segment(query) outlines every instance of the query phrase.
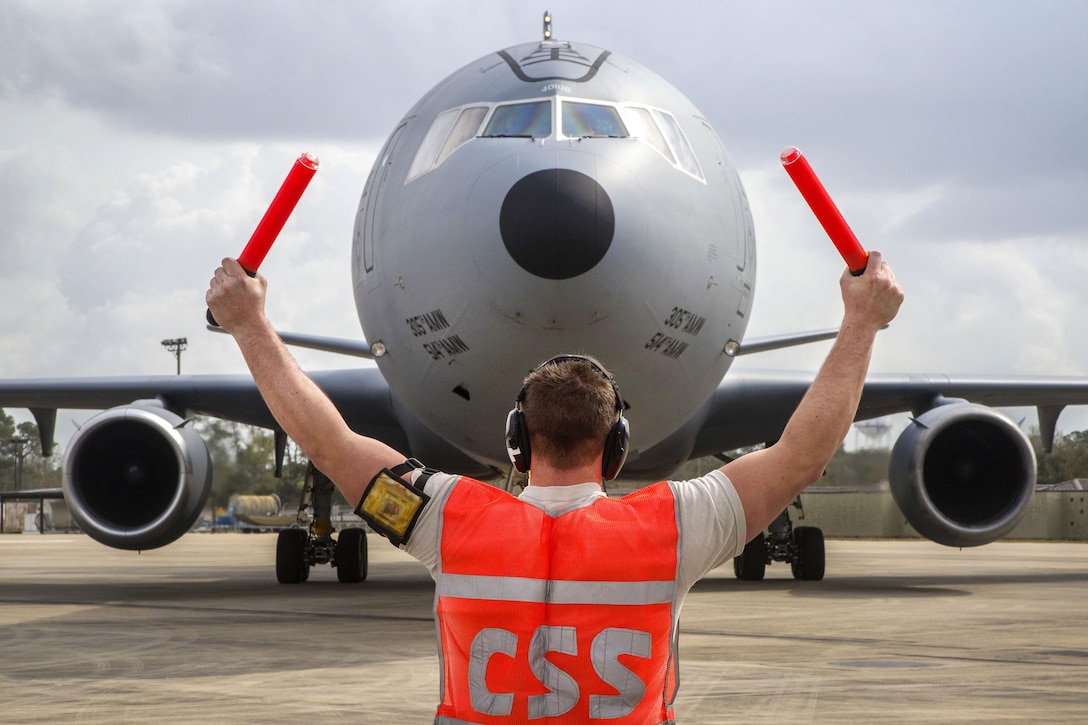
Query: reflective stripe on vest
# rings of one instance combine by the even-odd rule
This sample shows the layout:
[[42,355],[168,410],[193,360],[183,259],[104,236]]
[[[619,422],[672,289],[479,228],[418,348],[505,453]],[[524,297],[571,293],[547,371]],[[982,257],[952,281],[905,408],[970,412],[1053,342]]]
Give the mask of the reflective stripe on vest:
[[663,723],[672,721],[671,701],[675,692],[673,613],[676,583],[678,538],[675,503],[667,484],[656,484],[621,499],[598,499],[589,505],[554,517],[495,488],[469,479],[460,480],[443,506],[439,568],[436,578],[436,607],[442,663],[442,698],[436,723],[560,722]]
[[437,585],[437,594],[441,596],[515,602],[549,602],[555,604],[671,604],[675,594],[675,584],[674,580],[639,582],[592,581],[551,581],[514,577],[496,577],[451,574],[442,576]]

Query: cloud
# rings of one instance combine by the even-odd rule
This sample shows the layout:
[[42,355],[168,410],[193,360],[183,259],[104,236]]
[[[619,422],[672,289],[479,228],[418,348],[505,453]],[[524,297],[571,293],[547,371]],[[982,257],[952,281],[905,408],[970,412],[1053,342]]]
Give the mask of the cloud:
[[55,99],[76,108],[93,110],[133,129],[193,137],[265,139],[297,134],[302,128],[318,137],[345,139],[386,131],[423,90],[452,70],[448,61],[462,49],[462,64],[502,44],[488,29],[503,28],[502,18],[510,13],[499,2],[472,4],[472,11],[489,19],[472,34],[465,34],[465,3],[402,2],[394,4],[333,1],[318,4],[196,1],[164,3],[106,0],[93,3],[10,2],[0,9],[0,26],[6,41],[0,50],[0,89],[8,97],[32,101]]
[[[348,265],[355,209],[373,157],[400,117],[433,85],[468,62],[504,47],[538,38],[541,9],[503,0],[297,3],[117,0],[38,2],[10,0],[0,4],[0,256],[0,376],[170,373],[174,362],[157,343],[165,337],[190,337],[182,368],[195,372],[242,371],[242,362],[227,339],[202,331],[203,289],[217,260],[240,250],[295,155],[312,150],[323,165],[263,269],[271,281],[269,307],[281,328],[358,337]],[[1078,85],[1088,54],[1079,36],[1088,21],[1088,6],[1071,2],[890,1],[609,3],[551,2],[557,36],[594,43],[645,65],[687,93],[721,135],[742,174],[756,217],[760,268],[750,335],[837,325],[839,260],[777,162],[781,147],[794,143],[804,150],[864,243],[884,251],[907,287],[908,304],[877,347],[878,369],[1088,374],[1084,280],[1088,275],[1088,143],[1088,97]],[[742,361],[747,364],[813,368],[827,349],[818,345]],[[303,365],[333,366],[341,360],[300,350]]]

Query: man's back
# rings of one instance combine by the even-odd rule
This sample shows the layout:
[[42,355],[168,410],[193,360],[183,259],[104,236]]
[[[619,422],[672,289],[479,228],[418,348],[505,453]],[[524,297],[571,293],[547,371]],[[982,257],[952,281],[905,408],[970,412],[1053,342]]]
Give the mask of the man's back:
[[572,722],[604,717],[618,723],[666,722],[672,718],[667,704],[675,695],[674,654],[678,527],[675,500],[667,483],[653,485],[621,499],[600,498],[556,516],[487,485],[462,478],[443,503],[436,585],[436,603],[444,688],[438,714],[465,722],[491,722],[560,717]]

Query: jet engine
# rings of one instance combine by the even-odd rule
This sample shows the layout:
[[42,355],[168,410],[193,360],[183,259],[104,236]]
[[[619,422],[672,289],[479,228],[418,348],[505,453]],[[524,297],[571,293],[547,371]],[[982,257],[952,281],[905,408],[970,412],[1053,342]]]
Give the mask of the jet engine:
[[922,535],[940,544],[958,547],[975,546],[989,543],[1008,534],[1026,514],[1036,483],[1036,461],[1033,449],[1027,438],[1011,420],[989,408],[980,405],[949,401],[930,409],[916,418],[897,440],[892,452],[889,475],[892,494],[908,522]]
[[188,422],[166,409],[157,401],[138,401],[131,405],[113,408],[96,415],[82,427],[70,441],[65,458],[63,489],[73,516],[83,531],[99,542],[115,548],[134,550],[154,549],[173,542],[188,530],[198,518],[211,487],[211,460],[205,443]]

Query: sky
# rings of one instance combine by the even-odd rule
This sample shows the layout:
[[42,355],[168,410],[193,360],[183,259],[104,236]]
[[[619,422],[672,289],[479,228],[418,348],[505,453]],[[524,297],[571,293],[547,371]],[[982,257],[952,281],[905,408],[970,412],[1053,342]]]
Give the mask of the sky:
[[[550,0],[536,7],[521,0],[374,1],[200,0],[3,0],[0,14],[0,378],[173,374],[176,361],[159,341],[186,336],[183,373],[244,372],[244,363],[229,337],[204,331],[204,292],[221,257],[238,254],[296,156],[305,151],[321,157],[321,168],[261,269],[270,280],[269,315],[279,329],[359,339],[349,268],[354,213],[374,156],[396,123],[421,95],[461,66],[497,50],[541,38],[541,13],[551,10],[556,38],[591,43],[632,59],[663,76],[690,98],[719,133],[738,168],[752,205],[758,244],[758,274],[750,337],[836,327],[841,315],[837,281],[842,263],[778,162],[783,146],[801,147],[865,247],[881,250],[907,292],[900,315],[878,340],[872,371],[1088,376],[1088,44],[1088,4],[1077,1],[927,0],[584,2]],[[736,368],[816,369],[828,349],[825,343],[739,359]],[[332,368],[360,364],[354,359],[298,349],[303,368]],[[1088,408],[1068,409],[1058,424],[1063,432],[1088,429]],[[62,444],[83,413],[61,413],[57,433]],[[1031,426],[1031,411],[1011,413]]]

